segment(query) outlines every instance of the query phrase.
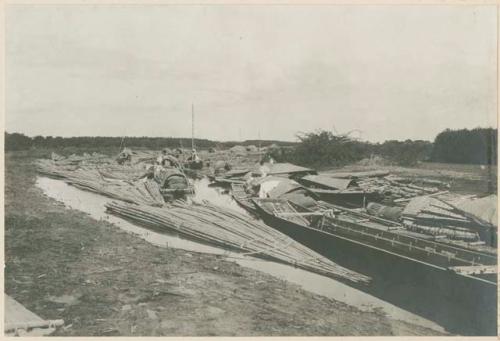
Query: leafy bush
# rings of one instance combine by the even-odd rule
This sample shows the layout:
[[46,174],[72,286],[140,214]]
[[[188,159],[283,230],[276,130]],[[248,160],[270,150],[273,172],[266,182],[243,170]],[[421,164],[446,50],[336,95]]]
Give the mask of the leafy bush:
[[433,146],[431,142],[420,140],[413,140],[399,141],[391,140],[374,146],[377,153],[385,158],[403,166],[414,166],[420,161],[426,161],[429,159]]
[[272,157],[279,162],[289,162],[306,166],[319,168],[327,166],[339,166],[359,160],[370,155],[370,143],[355,140],[346,135],[336,135],[329,131],[319,130],[319,131],[308,133],[301,133],[297,135],[299,142],[295,147],[283,147],[274,149],[269,151],[268,155]]
[[300,134],[297,136],[300,142],[293,148],[281,148],[277,150],[272,150],[268,154],[279,162],[291,162],[296,164],[318,168],[343,166],[375,155],[379,155],[388,160],[400,165],[413,165],[420,161],[428,159],[432,148],[432,143],[425,141],[414,141],[410,140],[402,141],[387,141],[381,144],[380,143],[374,144],[364,141],[360,141],[352,138],[347,135],[337,135],[328,131],[320,130],[312,133]]

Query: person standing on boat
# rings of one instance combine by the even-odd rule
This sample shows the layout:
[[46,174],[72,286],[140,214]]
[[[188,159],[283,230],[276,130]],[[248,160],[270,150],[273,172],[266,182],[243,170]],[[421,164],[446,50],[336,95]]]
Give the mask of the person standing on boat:
[[192,151],[191,155],[188,159],[188,161],[193,162],[197,162],[201,161],[201,160],[198,155],[195,149],[192,149]]

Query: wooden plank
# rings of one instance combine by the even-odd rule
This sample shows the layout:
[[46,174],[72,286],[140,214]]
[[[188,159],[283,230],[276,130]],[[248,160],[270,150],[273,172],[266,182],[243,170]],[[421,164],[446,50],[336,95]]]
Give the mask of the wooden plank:
[[320,212],[278,212],[277,215],[285,217],[302,216],[324,216],[324,214]]
[[478,265],[480,266],[459,266],[449,267],[449,269],[459,274],[469,275],[488,274],[494,274],[498,272],[498,269],[496,265],[491,265],[487,266],[483,265]]
[[27,336],[37,336],[49,335],[54,331],[56,327],[64,324],[64,320],[58,320],[48,321],[43,319],[26,308],[7,294],[3,295],[5,300],[4,305],[5,312],[4,323],[4,332],[8,335],[15,334],[17,330],[23,330],[23,334]]

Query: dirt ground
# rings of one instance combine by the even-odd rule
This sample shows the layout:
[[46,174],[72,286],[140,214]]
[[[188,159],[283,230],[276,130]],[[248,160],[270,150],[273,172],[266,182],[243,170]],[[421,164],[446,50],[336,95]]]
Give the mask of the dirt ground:
[[388,318],[380,312],[363,312],[354,307],[303,290],[299,287],[263,273],[242,267],[217,256],[156,247],[105,222],[94,220],[83,213],[67,209],[55,201],[44,196],[39,188],[34,186],[36,173],[33,164],[34,156],[29,153],[7,153],[5,182],[5,292],[44,319],[65,319],[65,326],[54,335],[71,336],[139,335],[146,336],[201,336],[316,335],[438,335],[436,331]]

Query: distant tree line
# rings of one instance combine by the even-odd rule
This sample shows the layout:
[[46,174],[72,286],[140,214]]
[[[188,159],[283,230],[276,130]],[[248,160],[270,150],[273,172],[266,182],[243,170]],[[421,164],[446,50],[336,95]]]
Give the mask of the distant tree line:
[[301,165],[319,168],[324,167],[341,166],[375,156],[379,156],[391,163],[406,166],[414,165],[422,161],[428,161],[448,163],[479,164],[497,164],[497,129],[487,128],[477,128],[470,130],[465,129],[459,130],[445,130],[438,135],[433,143],[421,140],[409,140],[401,141],[391,140],[380,143],[371,143],[354,139],[347,135],[340,135],[327,131],[322,130],[298,135],[299,143],[295,148],[282,148],[270,151],[269,155],[279,161],[292,162]]
[[477,128],[470,130],[466,129],[458,130],[446,130],[437,135],[434,144],[430,158],[432,161],[450,163],[479,164],[497,164],[497,129],[487,128]]
[[[269,140],[249,140],[242,142],[231,141],[227,142],[219,142],[206,139],[195,139],[195,146],[200,149],[214,148],[223,149],[231,148],[235,145],[253,145],[265,147],[274,144],[279,147],[269,151],[270,156],[279,161],[287,162],[319,168],[325,166],[340,166],[374,156],[379,156],[394,164],[405,165],[413,165],[421,161],[428,161],[450,163],[481,164],[497,164],[497,129],[487,128],[477,128],[470,130],[445,130],[438,135],[433,143],[421,140],[411,140],[401,141],[391,140],[380,143],[372,143],[355,139],[347,135],[341,135],[323,130],[307,133],[297,134],[298,142],[288,142]],[[29,137],[18,133],[5,133],[5,150],[24,150],[32,148],[57,149],[67,147],[91,149],[114,148],[118,151],[119,147],[144,148],[158,150],[164,148],[191,148],[191,138],[155,137],[74,137],[69,138],[46,136]]]
[[[53,149],[69,147],[92,149],[108,148],[113,147],[118,149],[122,147],[153,149],[158,150],[164,148],[191,148],[191,138],[159,137],[81,137],[63,137],[41,136],[29,137],[23,134],[5,132],[5,150],[24,150],[32,148],[40,148]],[[227,142],[219,142],[206,139],[195,139],[195,146],[200,149],[217,148],[230,148],[238,144],[243,145],[260,145],[258,140],[250,140],[242,142],[231,141]],[[288,142],[269,140],[262,140],[260,143],[261,146],[276,144],[280,146],[294,145],[294,142]]]
[[25,134],[13,133],[14,134],[5,133],[5,150],[9,151],[10,150],[25,150],[31,148],[33,144],[33,139],[29,137],[24,135]]

